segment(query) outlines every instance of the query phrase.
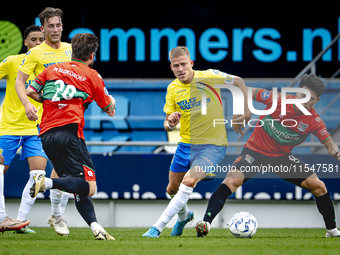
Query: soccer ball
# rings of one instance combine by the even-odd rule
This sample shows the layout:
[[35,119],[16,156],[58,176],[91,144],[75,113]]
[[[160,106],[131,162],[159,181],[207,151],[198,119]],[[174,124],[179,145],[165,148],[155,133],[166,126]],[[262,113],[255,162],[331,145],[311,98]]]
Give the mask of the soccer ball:
[[237,238],[250,238],[254,236],[257,230],[257,221],[256,219],[251,213],[247,212],[238,212],[232,217],[229,223],[229,229],[233,236]]

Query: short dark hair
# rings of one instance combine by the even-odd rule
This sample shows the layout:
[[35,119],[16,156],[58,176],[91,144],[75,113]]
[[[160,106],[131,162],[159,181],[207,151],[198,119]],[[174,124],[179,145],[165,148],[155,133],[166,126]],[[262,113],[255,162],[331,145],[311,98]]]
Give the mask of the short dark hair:
[[28,35],[32,32],[37,32],[35,31],[41,32],[40,28],[38,27],[40,26],[32,25],[28,27],[27,27],[24,32],[24,39],[27,39]]
[[42,26],[43,24],[44,26],[45,19],[46,21],[50,18],[52,17],[59,16],[62,20],[63,14],[63,13],[61,9],[57,8],[50,7],[46,7],[39,15],[40,21]]
[[93,52],[97,53],[96,52],[99,45],[99,39],[94,35],[90,33],[78,33],[73,37],[71,41],[72,49],[72,58],[77,59],[84,61],[88,60]]
[[299,86],[301,88],[305,86],[315,92],[319,99],[325,88],[323,81],[314,74],[310,73],[312,74],[306,74],[301,78]]

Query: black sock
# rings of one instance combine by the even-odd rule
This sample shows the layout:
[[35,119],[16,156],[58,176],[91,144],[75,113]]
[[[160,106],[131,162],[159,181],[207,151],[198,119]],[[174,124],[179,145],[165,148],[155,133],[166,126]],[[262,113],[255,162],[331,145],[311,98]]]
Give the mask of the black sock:
[[226,201],[226,200],[232,193],[228,186],[222,183],[214,192],[211,196],[209,200],[207,209],[205,214],[203,220],[208,222],[211,223],[216,216],[222,209]]
[[88,182],[80,178],[76,177],[62,177],[60,178],[53,178],[53,189],[57,189],[71,193],[74,193],[82,195],[87,197],[89,193],[89,186]]
[[89,197],[77,194],[76,196],[75,194],[75,204],[78,211],[82,217],[86,222],[89,225],[89,227],[92,222],[97,222],[97,221],[93,204]]
[[315,197],[316,204],[319,211],[322,215],[326,226],[326,229],[334,229],[336,226],[336,220],[335,216],[334,207],[331,199],[329,193],[326,193],[326,194],[319,197]]

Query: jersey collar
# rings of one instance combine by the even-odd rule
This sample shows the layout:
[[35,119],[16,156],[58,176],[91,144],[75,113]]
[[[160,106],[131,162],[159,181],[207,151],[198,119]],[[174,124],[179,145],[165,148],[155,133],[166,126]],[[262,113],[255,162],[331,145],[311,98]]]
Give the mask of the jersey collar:
[[[296,116],[304,115],[305,114],[301,112],[295,105],[296,104],[293,104],[293,108]],[[310,112],[312,115],[312,108],[314,107],[310,108],[311,109],[307,111]]]
[[78,62],[85,64],[85,62],[79,59],[72,58],[71,61]]

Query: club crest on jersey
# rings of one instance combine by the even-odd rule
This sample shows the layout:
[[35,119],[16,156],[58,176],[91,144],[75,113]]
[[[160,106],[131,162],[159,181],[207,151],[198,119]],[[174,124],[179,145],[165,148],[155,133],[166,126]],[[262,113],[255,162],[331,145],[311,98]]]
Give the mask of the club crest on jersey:
[[269,98],[270,94],[270,92],[266,90],[267,91],[264,91],[261,95],[261,96],[263,100],[267,100]]
[[301,121],[300,121],[297,127],[298,130],[302,132],[305,132],[306,128],[307,130],[308,124],[306,124]]

